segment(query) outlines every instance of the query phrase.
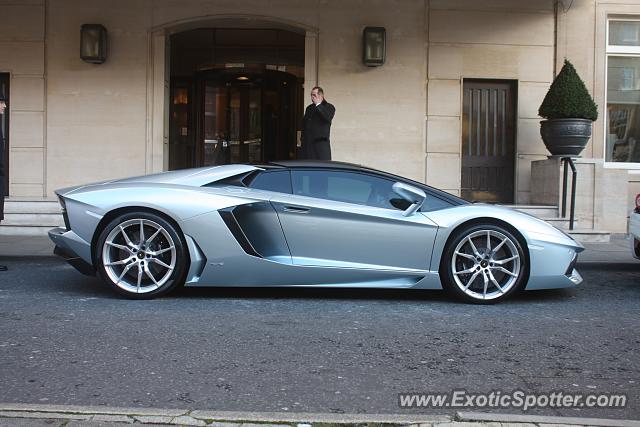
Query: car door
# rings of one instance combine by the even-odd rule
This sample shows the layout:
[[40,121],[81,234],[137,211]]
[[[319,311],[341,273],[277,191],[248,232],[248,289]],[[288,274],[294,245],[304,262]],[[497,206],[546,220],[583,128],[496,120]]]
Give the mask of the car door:
[[394,181],[371,174],[350,171],[323,169],[305,169],[291,170],[292,194],[275,194],[271,201],[277,213],[289,247],[294,265],[334,267],[348,269],[379,270],[428,270],[437,227],[433,222],[420,213],[403,217],[403,211],[393,206],[398,197],[391,189]]

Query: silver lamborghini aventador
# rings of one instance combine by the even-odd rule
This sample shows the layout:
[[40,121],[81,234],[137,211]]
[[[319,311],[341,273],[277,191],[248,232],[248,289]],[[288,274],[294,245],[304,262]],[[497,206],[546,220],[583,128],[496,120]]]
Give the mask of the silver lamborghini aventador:
[[49,232],[57,251],[82,273],[97,275],[114,290],[129,298],[151,298],[163,295],[180,286],[224,286],[251,287],[284,286],[443,289],[468,302],[498,302],[522,290],[558,288],[576,286],[583,280],[574,266],[583,247],[566,234],[535,217],[503,207],[471,203],[418,182],[362,166],[335,162],[282,161],[263,165],[230,165],[181,170],[57,190],[66,226]]

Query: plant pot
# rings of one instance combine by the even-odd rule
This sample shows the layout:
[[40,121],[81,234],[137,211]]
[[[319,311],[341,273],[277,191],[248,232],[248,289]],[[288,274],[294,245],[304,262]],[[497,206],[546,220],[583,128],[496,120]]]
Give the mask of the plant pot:
[[552,119],[540,121],[541,125],[540,132],[544,143],[548,150],[552,155],[559,156],[576,157],[582,152],[586,145],[592,134],[592,121],[587,119],[575,118],[569,118],[565,119]]

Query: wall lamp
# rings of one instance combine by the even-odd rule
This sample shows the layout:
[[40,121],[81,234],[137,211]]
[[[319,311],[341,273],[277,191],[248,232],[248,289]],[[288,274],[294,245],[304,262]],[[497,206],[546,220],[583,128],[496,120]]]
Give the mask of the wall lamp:
[[384,64],[386,57],[386,31],[384,27],[365,27],[363,31],[363,62],[366,66],[371,67],[380,66]]
[[80,55],[82,60],[89,63],[100,64],[105,62],[107,58],[107,31],[105,27],[99,24],[83,24],[81,28]]

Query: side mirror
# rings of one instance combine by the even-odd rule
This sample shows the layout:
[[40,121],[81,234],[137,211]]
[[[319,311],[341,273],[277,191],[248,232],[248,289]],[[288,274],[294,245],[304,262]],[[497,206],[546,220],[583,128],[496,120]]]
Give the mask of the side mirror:
[[403,216],[409,216],[415,213],[421,207],[424,202],[426,198],[426,194],[422,189],[400,182],[395,182],[392,187],[393,191],[405,200],[412,204],[403,212]]

